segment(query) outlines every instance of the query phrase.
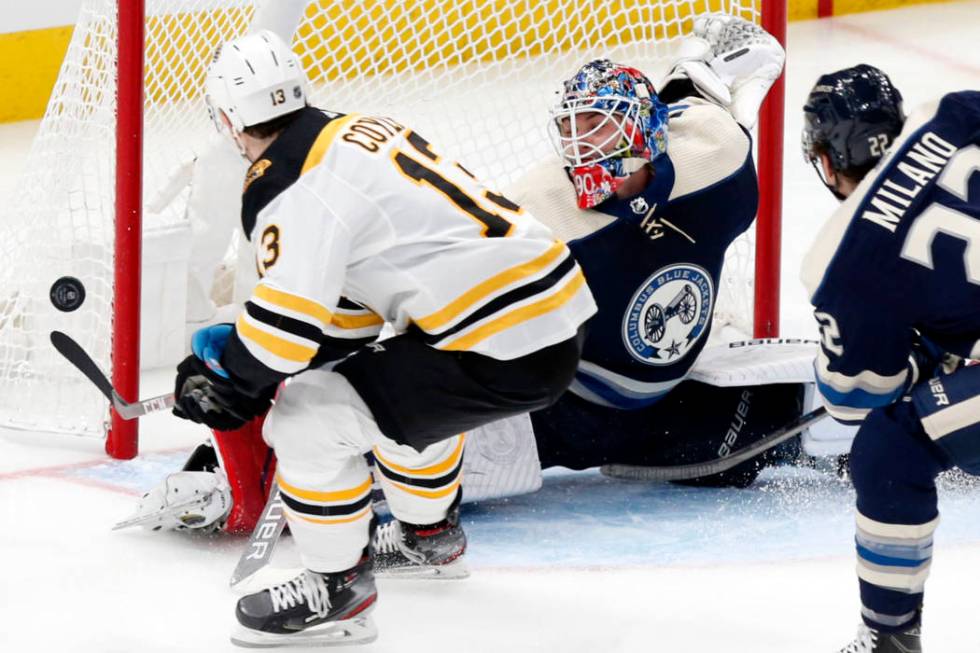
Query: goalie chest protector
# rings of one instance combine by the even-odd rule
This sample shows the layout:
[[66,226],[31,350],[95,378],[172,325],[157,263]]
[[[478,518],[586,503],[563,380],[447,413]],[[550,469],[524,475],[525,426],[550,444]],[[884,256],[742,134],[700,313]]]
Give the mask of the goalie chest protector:
[[687,376],[707,340],[718,295],[723,261],[728,246],[749,227],[757,211],[758,191],[749,138],[725,110],[693,98],[671,106],[667,152],[653,161],[654,179],[638,196],[628,199],[611,198],[593,210],[583,211],[576,208],[573,186],[555,159],[533,171],[509,193],[566,241],[584,271],[599,310],[591,321],[580,367],[570,390],[591,402],[623,409],[636,409],[656,402]]

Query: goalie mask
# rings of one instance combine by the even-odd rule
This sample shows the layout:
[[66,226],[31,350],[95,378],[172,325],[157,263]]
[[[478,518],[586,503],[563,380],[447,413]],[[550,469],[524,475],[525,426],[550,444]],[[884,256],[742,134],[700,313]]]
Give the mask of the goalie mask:
[[297,56],[279,36],[267,29],[227,42],[219,47],[207,69],[205,85],[205,98],[211,118],[220,133],[227,129],[221,115],[227,116],[234,139],[238,142],[238,134],[248,127],[260,124],[295,111],[306,106],[306,81],[305,74]]
[[821,76],[811,91],[804,106],[804,128],[802,134],[802,148],[805,159],[814,166],[824,183],[839,199],[844,199],[835,185],[831,185],[824,175],[819,159],[821,153],[827,154],[832,170],[860,181],[880,160],[901,131],[905,120],[901,94],[882,71],[870,65],[862,64]]
[[564,82],[559,103],[551,111],[550,134],[554,147],[570,169],[580,208],[588,210],[612,196],[626,178],[664,152],[667,146],[667,106],[659,101],[649,80],[638,70],[603,59],[587,63],[570,79]]

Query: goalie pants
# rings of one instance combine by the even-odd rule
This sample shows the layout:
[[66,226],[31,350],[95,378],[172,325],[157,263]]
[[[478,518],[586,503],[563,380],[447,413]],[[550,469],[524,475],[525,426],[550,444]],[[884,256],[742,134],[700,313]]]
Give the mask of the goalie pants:
[[267,417],[262,434],[278,456],[277,478],[285,506],[285,513],[305,567],[318,572],[340,571],[355,566],[368,542],[372,512],[371,501],[372,479],[363,453],[373,451],[379,481],[392,514],[401,521],[426,525],[441,521],[459,492],[465,431],[502,418],[552,405],[571,382],[581,351],[582,335],[507,362],[471,353],[442,351],[430,347],[413,334],[405,334],[368,346],[343,360],[332,370],[310,370],[293,377],[284,385]]
[[920,618],[924,588],[931,564],[934,531],[940,522],[935,479],[942,472],[957,466],[971,474],[980,474],[980,364],[918,384],[903,401],[872,411],[859,430],[852,447],[850,465],[857,496],[856,543],[863,620],[870,626],[883,631],[904,630],[917,624]]
[[[795,384],[743,387],[719,387],[686,380],[657,403],[637,410],[622,410],[594,404],[568,392],[551,408],[533,413],[531,417],[542,467],[562,466],[573,469],[584,469],[609,464],[668,466],[710,461],[753,443],[800,416],[802,410],[803,384]],[[693,484],[746,486],[751,483],[766,462],[782,454],[783,448],[779,447],[724,473],[696,480]],[[797,445],[791,440],[788,449]]]

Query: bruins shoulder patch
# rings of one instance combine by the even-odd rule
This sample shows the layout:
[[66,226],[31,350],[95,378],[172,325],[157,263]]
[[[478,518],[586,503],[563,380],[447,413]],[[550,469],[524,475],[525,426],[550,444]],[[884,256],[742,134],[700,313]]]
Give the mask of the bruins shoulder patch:
[[272,163],[269,159],[263,158],[253,163],[249,168],[246,174],[242,191],[244,193],[255,180],[263,176]]

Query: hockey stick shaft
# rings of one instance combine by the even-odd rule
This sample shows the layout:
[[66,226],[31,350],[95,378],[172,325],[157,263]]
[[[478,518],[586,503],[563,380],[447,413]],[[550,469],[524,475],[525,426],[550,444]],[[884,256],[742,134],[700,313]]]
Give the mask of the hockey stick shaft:
[[170,409],[174,404],[174,397],[172,393],[149,398],[132,403],[126,401],[118,394],[105,374],[87,352],[71,337],[61,331],[51,331],[50,338],[52,344],[58,352],[92,382],[110,402],[118,414],[124,419],[128,420],[137,418],[153,412]]
[[827,416],[826,408],[821,406],[771,433],[752,445],[739,449],[724,457],[707,462],[673,466],[642,466],[615,464],[602,466],[602,471],[605,475],[617,478],[650,481],[666,481],[689,480],[713,475],[727,471],[740,464],[751,459],[791,438]]
[[269,563],[280,536],[286,523],[286,519],[283,509],[283,503],[278,485],[274,483],[266,504],[243,552],[230,578],[230,586],[234,588],[247,579],[253,576]]

